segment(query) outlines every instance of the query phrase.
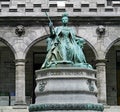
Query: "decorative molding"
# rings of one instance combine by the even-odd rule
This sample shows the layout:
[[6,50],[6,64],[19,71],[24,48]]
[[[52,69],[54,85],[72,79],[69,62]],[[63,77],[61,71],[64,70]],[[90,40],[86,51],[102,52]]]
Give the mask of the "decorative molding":
[[[48,1],[48,2],[46,5],[45,2],[39,2],[41,1],[35,2],[26,2],[28,1],[20,2],[22,1],[15,2],[11,2],[11,3],[8,1],[4,2],[1,2],[0,7],[1,12],[6,12],[10,13],[10,17],[11,15],[15,16],[19,15],[16,13],[21,13],[21,12],[26,15],[26,13],[30,13],[32,17],[34,13],[36,16],[36,14],[40,16],[42,14],[38,13],[38,11],[42,13],[43,12],[47,10],[49,12],[53,12],[51,13],[58,11],[58,12],[67,11],[69,12],[69,8],[72,14],[72,12],[78,13],[77,12],[83,13],[84,12],[94,13],[94,14],[103,12],[107,14],[108,13],[114,12],[116,15],[116,12],[119,12],[120,4],[120,2],[113,2],[111,6],[107,6],[106,3],[107,2],[102,2],[102,3],[98,1],[99,2],[92,2],[92,5],[90,2],[76,1],[72,2],[74,1],[66,1],[65,4],[64,9],[58,9],[60,8],[57,4],[57,2],[53,1]],[[6,8],[9,10],[1,10],[5,8]],[[0,15],[5,15],[3,14],[5,13],[1,14]],[[39,9],[37,10],[35,9]],[[21,10],[22,9],[24,10]],[[59,14],[58,15],[59,17]]]
[[94,85],[92,80],[88,79],[88,82],[87,83],[90,91],[92,92],[96,89],[94,89]]
[[39,83],[39,90],[41,94],[44,90],[45,88],[45,86],[47,83],[47,81],[45,80],[41,80]]
[[29,107],[29,112],[31,112],[36,111],[34,112],[39,111],[54,110],[92,110],[102,112],[104,110],[104,106],[101,104],[91,104],[87,103],[89,104],[31,104]]
[[23,25],[18,25],[15,30],[16,35],[19,37],[20,37],[25,34],[25,29]]
[[96,33],[100,36],[98,37],[102,37],[102,35],[105,35],[106,30],[104,26],[103,25],[99,25],[97,29],[96,28]]
[[98,63],[105,63],[109,60],[105,59],[96,59],[95,61],[96,65]]

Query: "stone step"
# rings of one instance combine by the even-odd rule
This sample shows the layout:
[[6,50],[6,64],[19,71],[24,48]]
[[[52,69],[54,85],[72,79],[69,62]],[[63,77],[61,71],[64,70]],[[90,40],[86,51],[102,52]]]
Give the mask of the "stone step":
[[[17,108],[16,108],[13,106],[0,106],[0,112],[29,112],[28,109],[28,107],[26,107],[22,108],[21,106],[17,106]],[[104,112],[120,112],[120,106],[105,106]]]
[[17,106],[17,108],[14,108],[14,106],[0,106],[0,112],[29,112],[28,109],[28,107],[27,106],[23,108],[23,106]]
[[120,106],[105,106],[104,109],[105,107],[104,112],[120,112]]

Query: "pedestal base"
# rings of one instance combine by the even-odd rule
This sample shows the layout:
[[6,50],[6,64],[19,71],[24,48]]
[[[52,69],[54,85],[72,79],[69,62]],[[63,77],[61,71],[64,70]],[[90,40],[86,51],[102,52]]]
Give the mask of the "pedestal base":
[[44,112],[42,111],[47,112],[57,112],[55,111],[60,112],[66,112],[70,111],[74,112],[72,111],[77,112],[102,112],[103,110],[104,109],[102,104],[74,104],[70,103],[72,104],[34,104],[30,106],[29,111],[30,112]]
[[70,68],[64,67],[65,68],[59,67],[55,68],[54,70],[54,68],[36,71],[36,76],[37,76],[36,80],[37,84],[35,91],[36,95],[36,99],[35,104],[30,105],[29,110],[31,112],[43,112],[41,111],[48,112],[69,112],[67,111],[76,112],[102,112],[103,110],[103,105],[98,103],[97,100],[97,94],[96,79],[95,77],[96,71],[88,69],[82,69],[74,67],[68,67]]

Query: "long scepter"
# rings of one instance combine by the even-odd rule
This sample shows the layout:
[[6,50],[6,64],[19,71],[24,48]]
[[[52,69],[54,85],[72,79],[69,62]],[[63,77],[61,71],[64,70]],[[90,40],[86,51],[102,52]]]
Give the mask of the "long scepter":
[[[51,19],[50,18],[47,13],[48,12],[45,12],[46,16],[47,16],[50,23],[52,23]],[[60,43],[58,36],[57,35],[55,43],[58,43],[56,44]],[[56,34],[55,31],[55,29],[53,25],[52,26],[53,29],[55,34]],[[52,30],[51,28],[50,31],[51,30]],[[53,31],[51,31],[51,32],[52,32]]]
[[46,11],[45,13],[48,18],[49,22],[52,22],[50,18],[47,13]]
[[[47,13],[48,12],[45,12],[46,16],[47,16],[50,23],[53,23]],[[54,25],[53,28],[54,30]]]

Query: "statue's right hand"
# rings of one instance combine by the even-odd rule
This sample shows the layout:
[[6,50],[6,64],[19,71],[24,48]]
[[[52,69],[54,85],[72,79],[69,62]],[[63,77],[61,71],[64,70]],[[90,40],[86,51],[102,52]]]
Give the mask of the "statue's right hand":
[[49,24],[49,27],[53,27],[53,23],[51,21]]

